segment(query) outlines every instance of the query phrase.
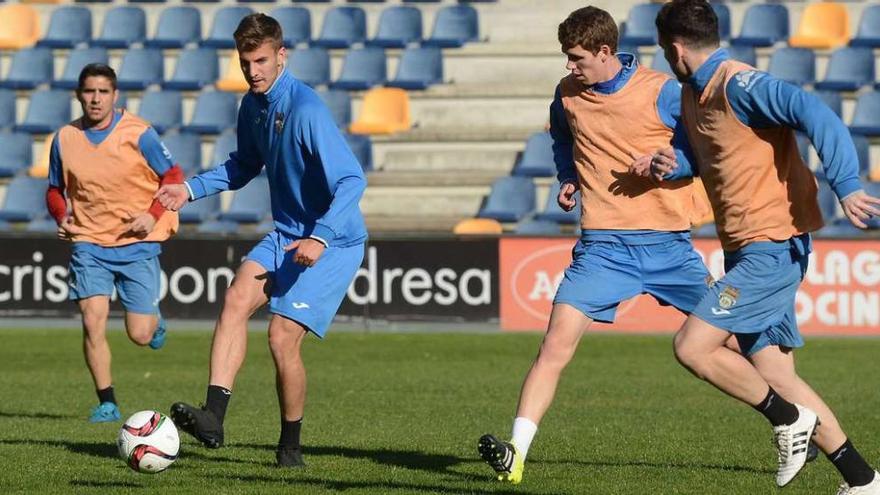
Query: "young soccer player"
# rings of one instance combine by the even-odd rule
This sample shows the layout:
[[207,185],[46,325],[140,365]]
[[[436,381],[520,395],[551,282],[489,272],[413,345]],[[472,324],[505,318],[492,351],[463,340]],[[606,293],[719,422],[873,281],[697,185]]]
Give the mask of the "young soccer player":
[[[880,478],[849,441],[829,407],[796,373],[792,349],[804,345],[795,320],[795,294],[806,270],[811,241],[810,233],[822,227],[815,177],[800,159],[793,129],[807,133],[822,159],[825,174],[851,223],[864,229],[864,221],[880,212],[880,199],[865,194],[857,177],[858,159],[847,129],[836,115],[811,94],[733,59],[719,45],[717,17],[705,0],[676,0],[663,6],[656,20],[660,45],[677,78],[685,84],[682,95],[682,117],[695,158],[696,170],[686,163],[670,164],[666,155],[658,155],[651,168],[658,179],[674,180],[700,173],[715,215],[718,234],[725,252],[726,275],[709,289],[675,337],[675,355],[692,373],[763,413],[773,427],[780,461],[775,482],[781,487],[789,483],[804,465],[807,442],[811,437],[844,477],[838,495],[880,494]],[[723,345],[732,333],[747,359]]]
[[299,349],[308,331],[323,338],[362,260],[367,232],[358,204],[367,183],[361,167],[352,154],[326,106],[311,88],[297,80],[284,67],[285,54],[281,28],[276,20],[262,13],[244,17],[234,35],[244,75],[250,87],[242,102],[238,119],[238,148],[221,167],[186,180],[185,184],[162,188],[157,195],[162,204],[175,211],[188,200],[195,200],[221,191],[239,189],[265,169],[272,199],[272,213],[276,229],[255,246],[238,270],[225,296],[223,309],[214,330],[206,405],[200,409],[178,401],[170,407],[173,422],[212,449],[224,444],[223,422],[236,375],[243,362],[247,343],[247,319],[268,301],[271,318],[268,331],[269,346],[277,369],[277,390],[281,411],[281,429],[276,456],[278,466],[303,466],[300,436],[306,390],[305,370]]
[[72,254],[69,270],[70,299],[76,300],[82,315],[84,355],[97,391],[99,405],[92,410],[89,420],[93,422],[119,421],[120,414],[111,379],[111,353],[106,337],[106,327],[110,298],[115,287],[125,309],[125,325],[129,337],[134,343],[160,349],[165,343],[166,329],[158,308],[160,292],[160,243],[175,233],[178,225],[177,214],[166,210],[152,197],[161,184],[181,183],[184,178],[180,167],[174,164],[170,154],[148,123],[127,112],[114,110],[118,96],[116,75],[112,68],[102,64],[89,64],[80,72],[76,94],[84,116],[60,128],[51,145],[47,208],[58,224],[58,237],[72,242]]

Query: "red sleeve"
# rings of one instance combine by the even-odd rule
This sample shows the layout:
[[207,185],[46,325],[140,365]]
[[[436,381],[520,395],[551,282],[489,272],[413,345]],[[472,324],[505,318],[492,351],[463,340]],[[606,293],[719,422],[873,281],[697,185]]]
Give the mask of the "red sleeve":
[[46,194],[46,200],[47,208],[51,216],[55,219],[56,223],[61,224],[67,215],[67,204],[62,189],[56,186],[49,185]]
[[[182,170],[179,165],[175,164],[174,166],[167,170],[165,174],[161,177],[160,186],[172,184],[182,184],[184,181],[184,175]],[[166,210],[158,201],[154,199],[148,211],[153,217],[157,222],[159,219]]]

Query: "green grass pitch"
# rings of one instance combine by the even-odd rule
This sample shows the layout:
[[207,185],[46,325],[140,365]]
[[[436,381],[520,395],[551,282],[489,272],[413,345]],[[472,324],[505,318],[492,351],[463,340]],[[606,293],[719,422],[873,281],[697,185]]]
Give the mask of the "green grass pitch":
[[[237,382],[226,421],[226,448],[207,450],[183,436],[180,458],[168,471],[155,475],[134,473],[118,458],[114,442],[119,424],[90,425],[85,419],[95,400],[76,331],[2,330],[0,334],[0,485],[2,493],[98,493],[473,494],[777,494],[773,479],[775,456],[769,426],[758,414],[689,375],[672,358],[670,336],[587,335],[562,380],[555,402],[542,424],[528,460],[523,483],[515,487],[498,484],[476,454],[476,439],[486,431],[507,437],[521,382],[541,339],[538,334],[386,334],[332,333],[324,342],[311,338],[303,348],[310,381],[303,433],[307,469],[290,471],[274,467],[274,450],[279,428],[273,368],[264,333],[251,333],[247,360]],[[800,372],[832,405],[857,446],[872,462],[880,463],[880,399],[876,356],[880,355],[880,339],[811,339],[798,358]],[[132,345],[119,330],[110,333],[116,388],[124,418],[137,410],[156,409],[166,413],[173,400],[203,401],[211,332],[203,331],[176,332],[172,328],[166,348],[158,352]],[[822,455],[783,491],[788,494],[834,494],[839,476]]]

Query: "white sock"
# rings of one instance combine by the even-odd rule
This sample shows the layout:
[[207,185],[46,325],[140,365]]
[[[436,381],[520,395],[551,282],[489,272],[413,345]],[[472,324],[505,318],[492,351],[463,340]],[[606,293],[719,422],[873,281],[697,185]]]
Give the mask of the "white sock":
[[524,417],[516,417],[512,429],[511,441],[521,455],[525,458],[531,443],[537,431],[538,426],[530,420]]

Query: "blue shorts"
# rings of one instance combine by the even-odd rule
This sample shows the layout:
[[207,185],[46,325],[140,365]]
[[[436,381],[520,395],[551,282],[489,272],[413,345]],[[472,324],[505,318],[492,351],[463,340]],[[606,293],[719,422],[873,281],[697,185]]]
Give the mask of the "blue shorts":
[[112,296],[114,286],[124,307],[127,312],[143,314],[159,314],[158,304],[160,299],[161,273],[158,256],[134,261],[110,261],[96,257],[87,251],[73,249],[69,268],[69,299],[77,300],[99,295]]
[[364,252],[364,244],[359,244],[347,247],[327,247],[313,267],[307,267],[293,262],[293,251],[287,253],[282,249],[296,240],[285,236],[276,230],[267,234],[249,253],[246,258],[259,264],[268,271],[272,285],[269,306],[270,312],[300,323],[310,331],[323,338],[345,296],[346,292],[363,260]]
[[683,312],[690,313],[701,299],[706,290],[711,277],[700,256],[694,249],[689,239],[680,238],[656,244],[634,245],[615,242],[592,241],[581,239],[575,246],[572,253],[573,262],[566,270],[555,297],[554,304],[564,303],[573,306],[595,321],[613,323],[618,304],[640,294],[651,294],[661,305],[671,305]]
[[749,356],[768,346],[776,345],[789,348],[803,347],[803,340],[798,329],[795,314],[795,299],[798,288],[806,272],[811,248],[809,235],[805,234],[786,241],[752,243],[737,251],[725,253],[725,276],[709,289],[694,311],[694,315],[714,326],[735,334],[743,354]]

